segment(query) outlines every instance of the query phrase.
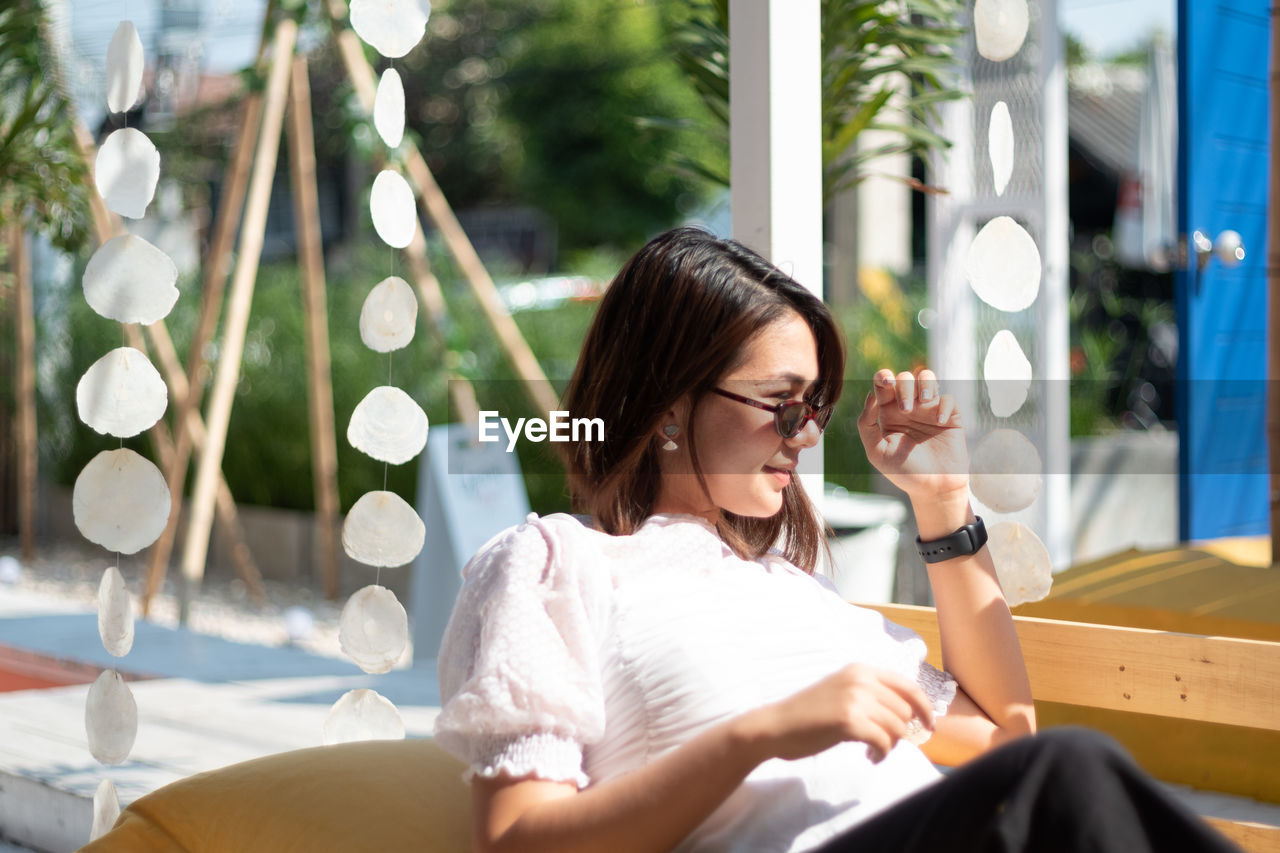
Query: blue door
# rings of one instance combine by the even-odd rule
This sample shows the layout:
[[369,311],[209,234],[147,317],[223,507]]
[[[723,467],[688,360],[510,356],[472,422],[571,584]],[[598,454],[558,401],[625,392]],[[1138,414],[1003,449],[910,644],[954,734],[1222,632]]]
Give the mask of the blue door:
[[1227,229],[1240,233],[1246,257],[1233,268],[1214,256],[1199,270],[1192,245],[1189,269],[1177,275],[1176,299],[1180,337],[1177,410],[1180,442],[1180,536],[1185,540],[1260,534],[1268,532],[1268,456],[1265,428],[1267,409],[1267,284],[1265,271],[1268,176],[1268,70],[1270,22],[1268,0],[1178,0],[1179,230],[1190,238],[1197,230],[1211,242]]

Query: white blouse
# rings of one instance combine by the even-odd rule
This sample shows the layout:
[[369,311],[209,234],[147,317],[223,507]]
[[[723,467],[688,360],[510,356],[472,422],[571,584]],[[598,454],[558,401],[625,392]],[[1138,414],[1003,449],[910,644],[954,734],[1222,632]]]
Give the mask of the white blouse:
[[[955,697],[955,680],[925,663],[926,646],[916,633],[885,620],[878,612],[849,605],[823,579],[808,575],[778,555],[744,561],[719,539],[712,525],[693,515],[656,515],[632,535],[616,537],[591,529],[567,514],[530,518],[491,539],[465,567],[463,584],[441,647],[438,669],[443,706],[436,723],[436,741],[468,765],[466,776],[533,776],[587,787],[636,769],[732,716],[793,694],[852,662],[894,670],[920,683],[940,716]],[[900,742],[880,764],[871,763],[864,743],[844,742],[808,759],[764,761],[679,847],[677,851],[807,851],[939,777],[918,746],[921,734]]]

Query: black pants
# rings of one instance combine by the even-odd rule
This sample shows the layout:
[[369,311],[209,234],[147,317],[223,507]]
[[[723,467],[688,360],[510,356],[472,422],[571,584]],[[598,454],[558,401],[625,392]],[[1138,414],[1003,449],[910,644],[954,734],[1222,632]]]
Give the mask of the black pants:
[[1063,727],[1020,739],[954,770],[943,779],[879,813],[822,848],[819,853],[925,853],[961,851],[1051,853],[1108,851],[1139,853],[1150,851],[1237,851],[1236,847],[1167,794],[1111,738],[1086,729]]

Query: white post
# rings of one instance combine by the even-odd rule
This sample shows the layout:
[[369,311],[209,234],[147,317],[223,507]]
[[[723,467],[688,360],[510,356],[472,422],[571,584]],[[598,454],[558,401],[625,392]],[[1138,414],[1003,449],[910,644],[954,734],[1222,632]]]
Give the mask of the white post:
[[[1035,444],[1043,462],[1044,492],[1032,505],[1006,518],[1026,524],[1045,542],[1054,568],[1069,566],[1071,546],[1068,337],[1069,277],[1067,182],[1066,79],[1057,22],[1057,0],[1043,0],[1021,57],[1008,66],[998,66],[969,54],[972,42],[965,40],[956,59],[973,98],[943,106],[940,133],[955,144],[945,155],[935,152],[931,180],[948,191],[929,200],[930,360],[964,412],[971,442],[980,441],[989,430],[1003,426],[1020,430]],[[1009,215],[1026,224],[1037,244],[1043,265],[1040,291],[1020,330],[1029,342],[1038,401],[1008,419],[995,417],[983,402],[981,362],[993,331],[1016,322],[1014,317],[980,304],[963,275],[964,260],[978,227],[998,215]],[[1007,99],[1017,127],[1027,128],[1019,134],[1014,179],[1001,197],[996,195],[988,172],[978,165],[978,156],[986,157],[987,122],[994,102]]]
[[1039,33],[1044,152],[1044,228],[1040,240],[1044,269],[1041,294],[1042,340],[1036,375],[1045,379],[1045,445],[1044,540],[1054,567],[1070,566],[1072,559],[1070,447],[1069,350],[1069,252],[1067,87],[1065,58],[1057,22],[1058,0],[1043,0]]
[[[731,210],[733,238],[759,252],[821,298],[823,294],[820,19],[820,0],[730,0],[730,95]],[[809,495],[820,507],[823,477],[822,455],[820,451],[801,456],[802,481]]]

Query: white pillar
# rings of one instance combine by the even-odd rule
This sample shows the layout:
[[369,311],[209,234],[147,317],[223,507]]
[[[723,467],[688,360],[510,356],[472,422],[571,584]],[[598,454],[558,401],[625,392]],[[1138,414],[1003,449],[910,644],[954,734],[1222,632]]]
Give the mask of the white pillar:
[[1069,357],[1069,322],[1070,274],[1069,245],[1067,89],[1065,56],[1057,26],[1058,0],[1042,0],[1039,40],[1044,152],[1044,228],[1039,243],[1044,265],[1041,294],[1042,340],[1036,375],[1045,379],[1044,411],[1045,425],[1044,465],[1047,472],[1043,497],[1045,509],[1044,541],[1055,567],[1068,567],[1073,559],[1071,520]]
[[820,23],[819,0],[730,0],[731,207],[734,238],[756,250],[821,297],[822,293],[822,208]]
[[[820,0],[730,0],[730,95],[731,210],[733,238],[760,253],[821,298],[823,294],[820,19]],[[814,502],[821,502],[823,469],[821,446],[801,457],[802,482]]]

